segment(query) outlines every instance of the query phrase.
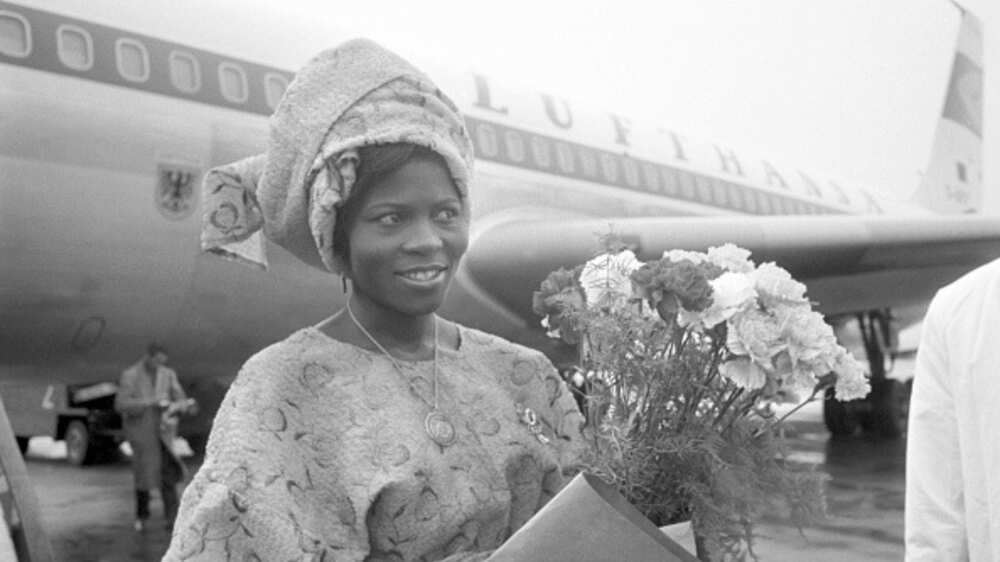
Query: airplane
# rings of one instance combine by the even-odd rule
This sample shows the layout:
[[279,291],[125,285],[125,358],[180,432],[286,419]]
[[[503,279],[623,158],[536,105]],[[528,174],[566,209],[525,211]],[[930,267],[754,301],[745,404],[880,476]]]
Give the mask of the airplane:
[[[152,0],[135,4],[102,1],[53,3],[40,0],[0,1],[0,15],[0,381],[29,384],[82,383],[115,380],[152,339],[166,344],[185,387],[204,407],[181,431],[196,448],[204,443],[216,408],[241,364],[256,351],[306,325],[318,323],[345,303],[338,283],[329,275],[303,265],[278,246],[270,245],[271,269],[261,272],[199,252],[200,180],[208,168],[264,151],[268,119],[298,63],[336,42],[282,41],[261,49],[256,34],[226,35],[227,49],[168,24],[185,18],[175,3]],[[608,112],[587,111],[549,94],[518,94],[478,73],[458,74],[415,60],[463,110],[477,156],[471,243],[442,312],[448,318],[545,351],[558,364],[567,354],[547,338],[531,308],[531,294],[550,270],[583,262],[595,253],[595,236],[613,228],[646,261],[674,248],[700,250],[729,241],[752,250],[755,261],[775,261],[808,285],[808,294],[832,323],[860,325],[872,367],[873,396],[857,407],[828,406],[827,423],[834,433],[851,433],[858,424],[890,435],[899,433],[897,390],[881,365],[891,349],[890,313],[905,314],[928,300],[938,288],[976,266],[1000,256],[1000,220],[976,214],[982,202],[981,122],[982,110],[981,30],[974,15],[964,12],[953,70],[928,170],[913,202],[889,202],[870,190],[819,179],[800,171]],[[201,27],[226,18],[209,3],[198,8]],[[295,22],[267,22],[270,37],[291,29]],[[248,52],[273,53],[251,61],[238,55]]]

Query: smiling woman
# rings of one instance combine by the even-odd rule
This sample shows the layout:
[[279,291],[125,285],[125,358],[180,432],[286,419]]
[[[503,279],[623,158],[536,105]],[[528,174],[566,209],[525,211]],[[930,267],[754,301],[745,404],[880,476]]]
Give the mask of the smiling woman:
[[542,354],[449,321],[436,315],[469,242],[469,184],[473,154],[465,124],[452,102],[418,70],[374,43],[359,39],[318,55],[297,75],[275,111],[267,153],[211,171],[205,178],[204,247],[223,256],[266,267],[262,233],[312,266],[340,275],[352,288],[345,307],[317,326],[304,328],[247,360],[218,411],[203,466],[186,490],[166,560],[196,559],[483,560],[560,490],[566,472],[574,470],[583,451],[579,431],[583,417],[555,369]]
[[[394,316],[393,311],[402,311],[407,315],[426,314],[440,307],[455,270],[468,245],[468,207],[465,199],[456,187],[442,158],[428,148],[399,143],[359,149],[360,163],[355,191],[343,207],[335,229],[333,252],[343,265],[345,275],[351,278],[355,287],[354,301],[364,310],[379,306],[384,314]],[[392,323],[399,326],[397,318]]]

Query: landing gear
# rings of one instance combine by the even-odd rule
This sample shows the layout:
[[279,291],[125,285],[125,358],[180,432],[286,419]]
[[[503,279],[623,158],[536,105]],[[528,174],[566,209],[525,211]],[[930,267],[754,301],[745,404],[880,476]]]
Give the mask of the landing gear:
[[878,437],[892,439],[900,437],[904,431],[908,411],[909,385],[887,377],[886,359],[890,359],[890,369],[893,335],[889,310],[878,310],[859,314],[857,318],[861,339],[871,372],[871,393],[864,399],[847,402],[834,401],[832,389],[827,391],[824,407],[824,421],[831,434],[837,437],[852,436],[859,428],[867,434]]

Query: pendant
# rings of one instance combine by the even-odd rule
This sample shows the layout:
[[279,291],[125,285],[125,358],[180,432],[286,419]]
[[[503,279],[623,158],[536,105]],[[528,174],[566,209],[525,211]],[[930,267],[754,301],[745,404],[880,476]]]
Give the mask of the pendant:
[[454,426],[445,415],[436,410],[431,410],[424,419],[425,430],[429,437],[436,443],[442,447],[446,447],[452,445],[456,440],[457,435]]
[[536,414],[531,408],[517,404],[517,407],[520,412],[520,418],[521,422],[527,425],[530,431],[537,439],[541,444],[548,444],[551,440],[544,435],[542,426]]

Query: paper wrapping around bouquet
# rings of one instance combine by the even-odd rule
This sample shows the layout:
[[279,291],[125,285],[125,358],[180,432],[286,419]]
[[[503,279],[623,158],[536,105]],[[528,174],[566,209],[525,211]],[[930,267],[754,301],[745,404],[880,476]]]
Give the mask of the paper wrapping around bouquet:
[[488,558],[489,562],[543,560],[549,562],[566,562],[626,560],[630,562],[667,561],[699,562],[696,557],[668,537],[615,490],[598,478],[579,473],[558,495],[551,500]]

